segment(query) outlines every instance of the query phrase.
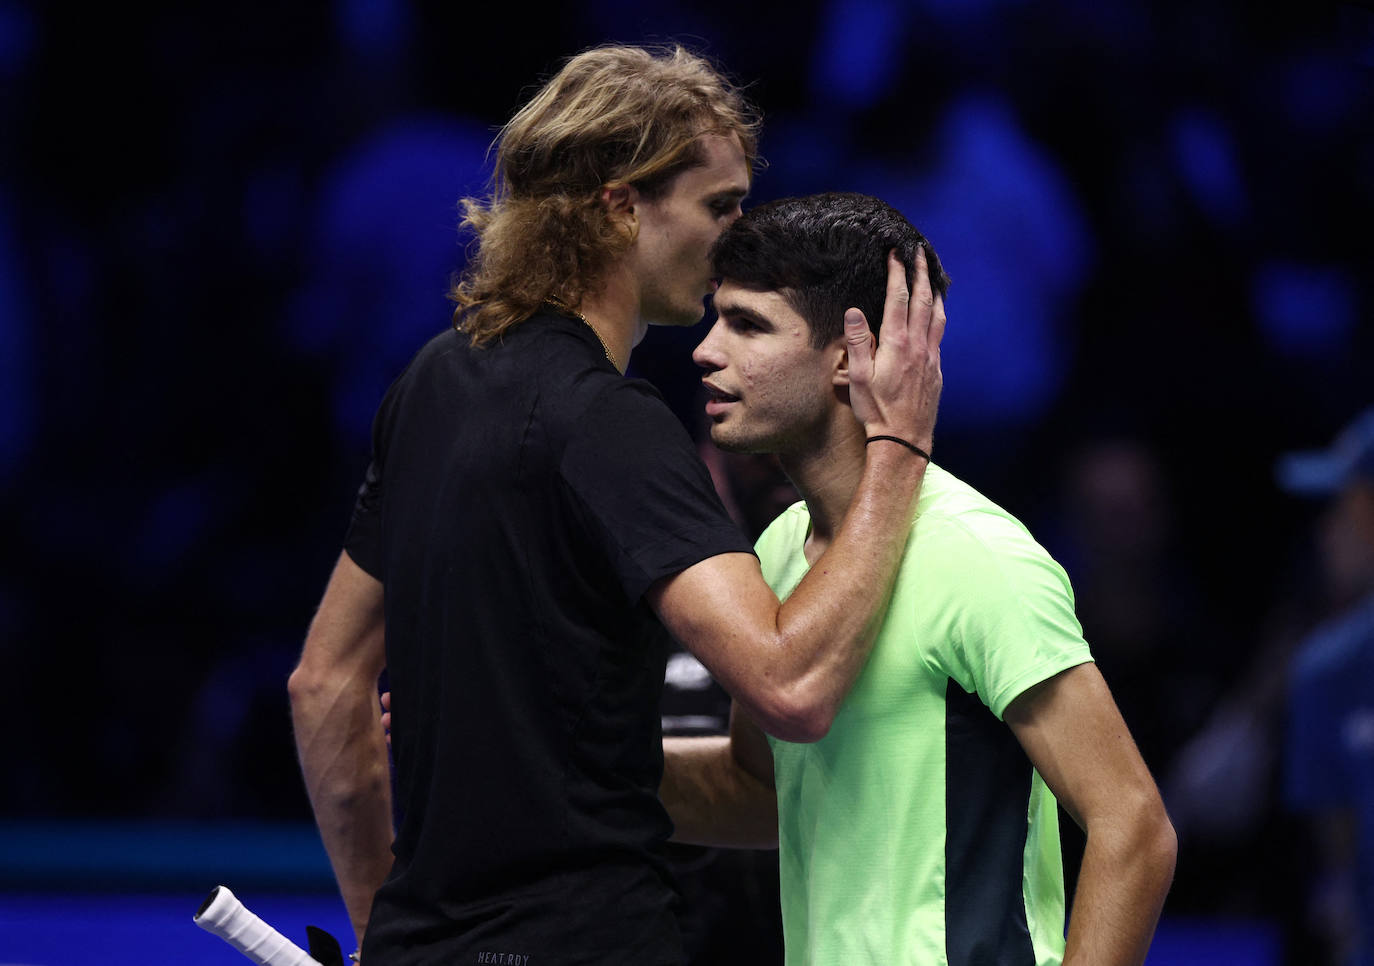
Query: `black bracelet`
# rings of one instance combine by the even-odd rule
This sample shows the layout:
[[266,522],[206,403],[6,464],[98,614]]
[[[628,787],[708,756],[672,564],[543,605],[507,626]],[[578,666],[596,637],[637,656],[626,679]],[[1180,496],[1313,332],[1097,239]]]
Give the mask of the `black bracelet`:
[[888,435],[878,435],[866,438],[866,445],[879,440],[886,440],[895,442],[905,447],[918,456],[922,457],[929,462],[931,461],[930,454],[906,440],[896,436]]

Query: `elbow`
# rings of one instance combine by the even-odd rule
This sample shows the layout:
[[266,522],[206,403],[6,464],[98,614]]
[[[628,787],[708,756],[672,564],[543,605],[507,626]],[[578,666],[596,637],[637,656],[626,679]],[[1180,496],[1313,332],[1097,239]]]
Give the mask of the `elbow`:
[[290,703],[293,709],[307,704],[323,690],[323,679],[305,665],[301,664],[294,669],[288,678],[287,689]]
[[779,733],[775,736],[791,742],[805,744],[818,742],[826,737],[834,720],[833,713],[821,710],[804,710],[793,714],[785,724],[786,734]]
[[1136,833],[1134,837],[1133,849],[1157,872],[1166,885],[1172,880],[1176,864],[1178,847],[1177,833],[1157,792],[1138,808],[1135,825]]
[[735,669],[722,683],[761,729],[775,738],[794,743],[814,743],[826,737],[836,718],[852,681],[838,670],[834,661],[804,660],[794,653],[804,649],[786,635],[779,634],[775,637],[760,639],[755,649],[768,655],[768,659],[751,661]]
[[749,710],[762,729],[778,739],[794,743],[814,743],[826,737],[838,712],[838,705],[824,697],[809,695],[796,688],[763,696],[757,706]]
[[288,695],[293,705],[321,699],[330,699],[339,694],[369,693],[375,696],[376,686],[383,667],[380,651],[372,660],[372,655],[354,654],[341,658],[331,656],[326,653],[313,653],[308,641],[307,646],[299,662],[289,676],[287,682]]
[[295,714],[310,713],[322,710],[335,702],[343,695],[352,693],[353,688],[359,686],[349,676],[330,669],[303,662],[292,671],[287,681],[287,689],[290,706]]
[[1172,824],[1161,808],[1159,820],[1153,823],[1138,836],[1139,847],[1134,856],[1139,865],[1142,886],[1153,899],[1157,909],[1162,906],[1172,886],[1177,860],[1177,837]]
[[1123,865],[1133,865],[1161,899],[1167,892],[1172,882],[1176,866],[1178,846],[1177,834],[1157,793],[1142,798],[1130,813],[1129,821],[1114,837],[1112,850]]
[[1173,879],[1176,867],[1178,847],[1177,833],[1161,802],[1150,835],[1150,853],[1157,868],[1166,891]]

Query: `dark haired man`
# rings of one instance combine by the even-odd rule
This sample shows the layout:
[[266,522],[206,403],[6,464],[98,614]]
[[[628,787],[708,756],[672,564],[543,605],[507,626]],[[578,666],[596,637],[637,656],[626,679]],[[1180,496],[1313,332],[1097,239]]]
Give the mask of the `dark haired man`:
[[[695,323],[711,284],[707,253],[748,192],[756,120],[737,92],[705,60],[683,51],[610,47],[575,56],[508,124],[498,140],[493,196],[466,206],[479,249],[455,292],[461,325],[426,344],[388,392],[375,421],[373,457],[346,542],[289,683],[297,744],[316,819],[366,959],[391,966],[443,962],[667,966],[684,960],[662,845],[671,828],[656,795],[662,768],[659,702],[667,656],[665,625],[754,716],[777,734],[808,741],[822,734],[869,652],[869,627],[891,585],[926,461],[905,447],[930,448],[940,384],[941,305],[918,275],[918,295],[874,347],[862,316],[848,318],[854,409],[871,433],[906,440],[873,447],[847,517],[820,567],[780,606],[748,545],[723,509],[684,429],[650,385],[620,377],[646,325]],[[388,765],[378,720],[377,681],[385,666],[393,692],[397,803],[402,819],[393,841]]]
[[[934,464],[927,471],[903,563],[870,660],[824,737],[810,744],[768,738],[737,712],[728,739],[670,739],[662,795],[682,840],[704,844],[756,846],[779,843],[787,963],[823,966],[867,962],[926,964],[1138,964],[1143,961],[1173,872],[1176,842],[1157,790],[1083,641],[1067,577],[1018,521]],[[877,199],[851,194],[830,194],[765,204],[733,223],[714,248],[717,322],[693,355],[702,367],[713,441],[728,450],[776,453],[804,500],[779,516],[756,544],[765,576],[783,600],[819,562],[849,509],[868,452],[877,445],[851,411],[852,363],[838,320],[849,305],[879,317],[886,289],[889,311],[913,269],[941,293],[948,281],[928,244],[903,216]],[[1085,830],[1088,837],[1066,946],[1056,798]]]

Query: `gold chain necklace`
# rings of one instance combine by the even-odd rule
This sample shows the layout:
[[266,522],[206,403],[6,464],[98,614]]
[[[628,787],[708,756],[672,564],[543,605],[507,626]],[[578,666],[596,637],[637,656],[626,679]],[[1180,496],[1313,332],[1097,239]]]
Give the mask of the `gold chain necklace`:
[[579,320],[591,330],[601,345],[608,361],[620,372],[620,369],[607,344],[595,327],[583,314],[574,309],[561,299],[556,296],[549,296],[544,301],[558,310]]

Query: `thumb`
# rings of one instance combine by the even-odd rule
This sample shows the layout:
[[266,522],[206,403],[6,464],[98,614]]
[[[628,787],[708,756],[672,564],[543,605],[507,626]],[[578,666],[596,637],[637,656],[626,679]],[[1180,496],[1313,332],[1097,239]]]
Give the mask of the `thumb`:
[[872,371],[873,361],[873,337],[863,312],[857,308],[846,309],[844,317],[844,331],[849,357],[850,381],[866,382]]

